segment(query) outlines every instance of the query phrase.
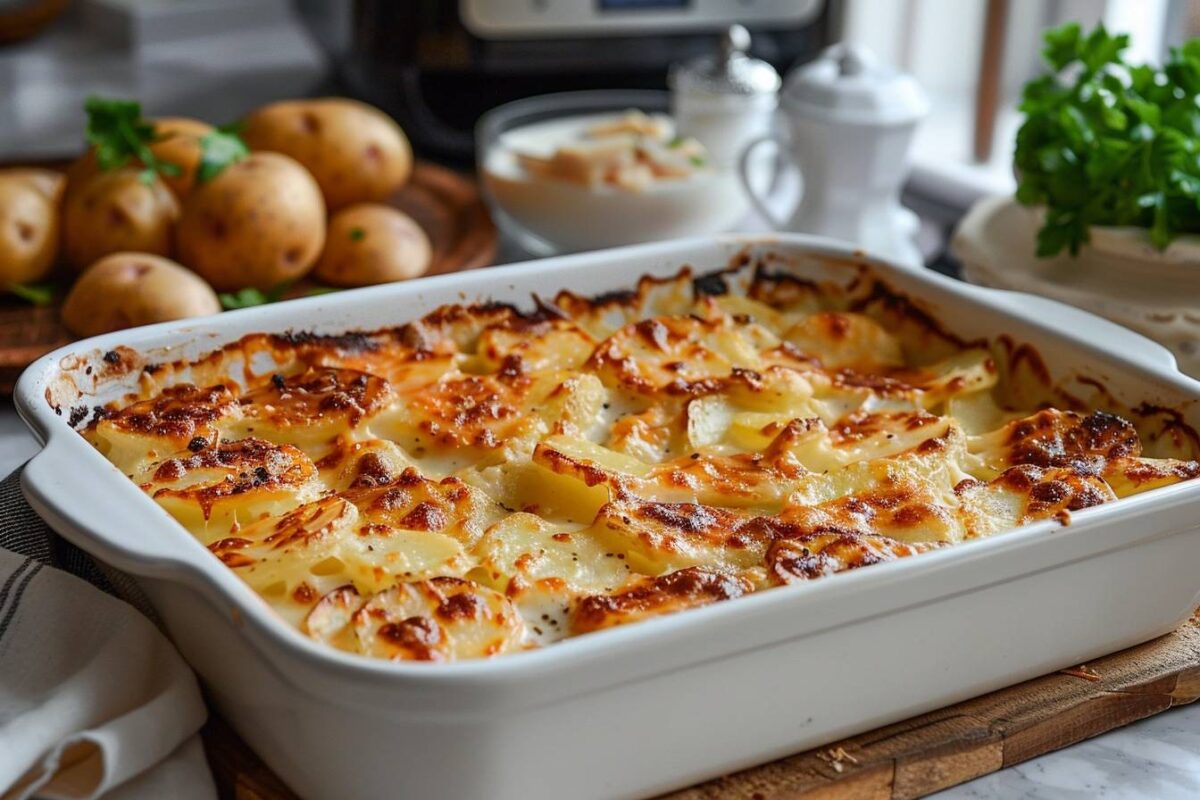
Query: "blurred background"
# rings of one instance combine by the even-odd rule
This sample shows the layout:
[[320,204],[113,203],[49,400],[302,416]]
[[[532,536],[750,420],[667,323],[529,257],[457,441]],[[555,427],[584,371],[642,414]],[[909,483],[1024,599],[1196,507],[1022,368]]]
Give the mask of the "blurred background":
[[924,215],[960,211],[981,193],[1012,191],[1011,142],[1019,120],[1015,108],[1022,84],[1038,72],[1042,29],[1077,19],[1085,29],[1099,21],[1131,35],[1130,59],[1160,61],[1167,48],[1200,32],[1200,2],[1191,0],[348,0],[0,0],[0,107],[0,161],[73,156],[81,147],[82,99],[91,94],[139,98],[149,116],[189,116],[216,122],[234,120],[269,100],[315,94],[349,94],[382,107],[398,119],[419,155],[463,167],[472,165],[472,128],[482,112],[508,100],[550,92],[596,88],[665,88],[668,65],[711,51],[729,23],[743,23],[754,36],[753,53],[783,72],[838,40],[866,43],[882,59],[914,74],[933,98],[932,112],[916,134],[909,197]]
[[[1030,189],[1016,203],[1013,158],[1023,89],[1048,72],[1044,37],[1075,27],[1074,54],[1055,80],[1069,85],[1083,70],[1087,48],[1115,45],[1103,70],[1161,69],[1149,86],[1166,86],[1172,49],[1200,34],[1200,0],[0,0],[0,166],[72,166],[65,180],[48,177],[54,210],[27,217],[24,267],[0,276],[0,390],[35,354],[80,335],[208,310],[218,301],[209,293],[200,307],[60,328],[54,309],[84,268],[118,249],[174,258],[219,291],[221,308],[239,308],[315,291],[385,282],[556,253],[722,232],[784,230],[836,237],[903,264],[931,268],[984,284],[1052,296],[1107,316],[1168,344],[1190,370],[1200,370],[1200,328],[1178,304],[1179,287],[1194,287],[1200,271],[1177,267],[1200,258],[1195,215],[1186,209],[1200,184],[1194,165],[1163,175],[1133,198],[1133,214],[1094,216],[1095,246],[1077,254],[1083,233],[1044,252],[1041,238],[1074,211]],[[139,146],[182,147],[190,165],[215,157],[213,174],[249,151],[210,126],[249,125],[245,145],[294,157],[320,183],[329,230],[299,249],[278,244],[278,258],[304,257],[236,285],[215,263],[230,260],[194,234],[205,192],[160,174],[172,192],[128,184],[102,186],[84,137],[104,120],[84,114],[87,97],[140,102],[127,121],[145,120],[145,142],[118,142],[119,166],[145,160]],[[1122,98],[1118,131],[1097,108],[1043,108],[1043,118],[1059,138],[1028,148],[1048,176],[1066,159],[1079,165],[1138,130],[1144,97]],[[333,214],[351,202],[386,202],[406,218],[371,211],[392,228],[390,264],[369,264],[332,233],[361,227]],[[1151,209],[1171,193],[1183,216],[1172,225],[1173,255],[1161,240],[1146,261]],[[314,106],[286,101],[329,96],[357,99],[322,110],[329,128],[306,127]],[[97,207],[106,203],[130,224],[109,232]],[[1075,121],[1100,112],[1074,151]],[[343,255],[368,273],[334,275]],[[70,204],[90,179],[98,200]],[[356,191],[337,192],[343,166]],[[375,169],[381,141],[391,172]],[[1192,130],[1171,131],[1200,148]],[[1080,171],[1057,185],[1081,186]]]

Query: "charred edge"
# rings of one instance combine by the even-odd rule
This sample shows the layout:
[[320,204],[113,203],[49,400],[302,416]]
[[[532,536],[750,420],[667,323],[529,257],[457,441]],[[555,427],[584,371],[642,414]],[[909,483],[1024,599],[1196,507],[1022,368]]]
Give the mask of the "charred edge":
[[710,296],[719,296],[727,294],[729,290],[725,277],[727,270],[721,270],[700,275],[693,279],[692,284],[694,293],[697,297]]
[[728,271],[736,271],[749,265],[753,260],[752,250],[748,247],[745,247],[729,259],[728,266]]
[[532,321],[537,322],[561,320],[569,320],[569,316],[560,308],[552,303],[548,303],[538,293],[534,292],[530,294],[534,304],[534,311],[527,314],[527,317]]
[[1171,431],[1189,440],[1197,450],[1200,450],[1200,433],[1185,421],[1180,411],[1149,403],[1144,402],[1131,410],[1133,414],[1145,418],[1160,416],[1165,418],[1163,425],[1164,432]]
[[68,420],[69,427],[76,428],[88,415],[90,410],[86,403],[72,408]]
[[270,335],[270,339],[280,345],[296,347],[310,346],[331,348],[347,352],[369,352],[377,350],[380,346],[375,333],[362,331],[349,331],[337,334],[318,334],[312,331],[294,330],[290,329],[282,333]]
[[621,289],[597,294],[585,299],[594,307],[609,305],[621,305],[635,301],[638,297],[638,291],[629,289]]
[[753,282],[769,283],[777,286],[784,285],[790,285],[809,290],[821,290],[818,282],[786,272],[774,271],[769,267],[765,258],[761,256],[755,261],[753,277]]
[[873,304],[877,303],[913,321],[929,333],[965,349],[975,347],[986,347],[988,343],[985,338],[968,341],[949,331],[931,314],[906,295],[896,291],[880,280],[874,279],[867,295],[851,304],[849,310],[862,313]]
[[[1024,363],[1038,382],[1045,386],[1050,386],[1053,382],[1049,370],[1039,352],[1033,347],[1026,343],[1018,343],[1006,334],[1000,336],[997,341],[1005,348],[1009,362],[1009,373],[1014,374],[1020,364]],[[1068,398],[1077,406],[1083,405],[1076,398]]]

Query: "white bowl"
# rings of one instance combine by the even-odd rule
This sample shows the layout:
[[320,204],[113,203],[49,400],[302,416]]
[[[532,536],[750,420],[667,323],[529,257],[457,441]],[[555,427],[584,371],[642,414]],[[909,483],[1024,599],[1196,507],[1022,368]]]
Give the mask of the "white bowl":
[[746,210],[737,176],[729,171],[699,173],[691,178],[656,183],[641,191],[630,191],[608,186],[590,188],[572,183],[537,179],[528,175],[484,169],[483,183],[496,204],[527,231],[550,243],[560,252],[571,252],[698,235],[726,230],[740,220]]
[[484,116],[477,131],[481,183],[500,229],[537,254],[567,253],[728,231],[743,219],[749,207],[734,168],[702,168],[689,178],[658,181],[640,191],[605,185],[592,187],[531,175],[517,161],[516,152],[546,156],[591,125],[634,108],[650,113],[665,112],[668,95],[663,92],[568,92],[532,98],[501,106]]

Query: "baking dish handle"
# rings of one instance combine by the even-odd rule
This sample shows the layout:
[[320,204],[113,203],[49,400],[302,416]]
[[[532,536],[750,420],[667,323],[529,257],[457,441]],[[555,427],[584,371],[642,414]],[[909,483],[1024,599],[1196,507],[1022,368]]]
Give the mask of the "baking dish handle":
[[1179,370],[1176,358],[1169,349],[1144,335],[1092,313],[1062,302],[1019,291],[988,288],[989,298],[997,302],[1016,315],[1050,325],[1058,331],[1067,333],[1087,342],[1096,343],[1115,340],[1120,343],[1111,350],[1133,356],[1147,363],[1155,364],[1174,372]]
[[100,468],[116,469],[98,453],[74,450],[64,445],[64,437],[78,435],[69,431],[56,431],[43,449],[24,468],[21,479],[23,493],[31,506],[59,535],[117,569],[137,575],[180,578],[182,573],[191,573],[194,569],[180,553],[181,543],[169,535],[171,518],[155,505],[128,502],[124,492],[111,490],[104,481],[81,479],[92,466],[80,462],[92,455],[101,460]]

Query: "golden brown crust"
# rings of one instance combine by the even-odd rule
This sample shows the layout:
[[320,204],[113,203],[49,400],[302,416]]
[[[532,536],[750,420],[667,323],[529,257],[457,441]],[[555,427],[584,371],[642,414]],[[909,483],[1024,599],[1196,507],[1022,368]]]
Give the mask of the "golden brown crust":
[[576,633],[585,633],[637,621],[647,617],[670,613],[739,597],[752,591],[752,586],[744,579],[718,571],[697,567],[691,567],[658,577],[641,579],[622,591],[608,595],[594,595],[583,598],[574,607],[571,619],[572,630]]
[[[154,467],[150,481],[143,487],[157,500],[171,499],[198,504],[207,519],[215,503],[250,492],[271,492],[298,488],[313,478],[317,472],[312,463],[301,451],[289,445],[277,445],[260,439],[248,438],[205,447],[188,447],[195,452],[190,455],[168,459]],[[200,440],[198,436],[191,441],[192,446]]]
[[390,399],[391,391],[387,381],[369,373],[350,369],[326,367],[312,367],[301,374],[286,376],[274,372],[265,385],[244,395],[240,401],[243,411],[248,418],[262,420],[277,426],[308,426],[335,418],[344,421],[347,427],[353,428],[364,418],[381,409]]
[[216,423],[229,414],[237,407],[237,398],[229,386],[222,384],[200,388],[187,383],[167,388],[153,398],[105,414],[96,424],[123,432],[165,439],[191,447],[205,447],[215,442],[218,436]]
[[769,574],[773,581],[784,584],[811,580],[841,572],[922,553],[941,545],[937,543],[921,543],[907,544],[884,536],[865,534],[849,531],[839,532],[827,531],[803,534],[795,538],[781,538],[773,542],[766,557]]

